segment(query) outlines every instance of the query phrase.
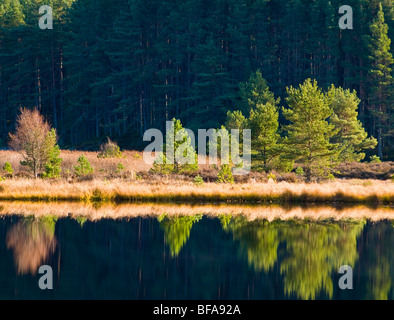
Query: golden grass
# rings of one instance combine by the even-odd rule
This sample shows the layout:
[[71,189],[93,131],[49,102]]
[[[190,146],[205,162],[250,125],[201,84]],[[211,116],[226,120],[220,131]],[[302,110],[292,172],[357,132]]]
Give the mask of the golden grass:
[[142,156],[142,152],[132,151],[121,151],[124,157],[120,158],[97,158],[98,152],[74,151],[62,150],[60,157],[63,158],[62,169],[64,171],[68,170],[72,173],[74,169],[73,168],[77,163],[78,157],[83,154],[88,160],[91,164],[94,169],[96,175],[101,172],[105,173],[117,171],[116,170],[118,163],[122,163],[125,167],[125,171],[131,171],[136,172],[143,171],[147,171],[150,169],[150,165],[146,164],[143,160]]
[[[135,172],[148,172],[152,166],[145,163],[143,156],[143,152],[133,151],[122,151],[123,157],[117,158],[98,158],[97,156],[100,152],[80,151],[61,150],[61,155],[59,156],[63,159],[62,166],[62,176],[67,177],[73,175],[75,165],[77,165],[77,158],[83,154],[87,158],[94,170],[94,177],[99,178],[103,178],[116,172],[118,164],[121,163],[125,167],[124,172],[134,173]],[[27,168],[21,165],[22,157],[18,152],[12,151],[0,151],[0,170],[6,162],[10,163],[14,170],[14,174],[23,173],[23,177],[32,177],[32,174],[27,172]],[[206,164],[204,165],[200,165],[200,168],[206,168],[210,166]],[[200,164],[203,156],[199,156],[199,162]],[[208,157],[205,161],[209,161]]]
[[51,216],[62,218],[69,217],[73,218],[84,217],[91,221],[96,221],[102,219],[125,219],[139,217],[157,217],[164,214],[171,216],[204,214],[206,216],[213,218],[223,215],[245,215],[249,220],[264,219],[269,221],[278,220],[306,219],[313,220],[325,220],[329,219],[338,220],[346,220],[350,219],[355,220],[367,219],[372,221],[387,220],[394,220],[394,208],[386,207],[381,207],[374,209],[363,206],[359,206],[348,208],[338,209],[328,206],[303,208],[298,206],[289,208],[277,206],[256,206],[234,205],[230,206],[226,205],[199,205],[195,206],[191,205],[158,204],[127,204],[115,205],[106,203],[100,206],[96,206],[92,204],[70,203],[8,202],[0,202],[0,216],[11,215],[19,215],[40,217]]
[[366,204],[383,204],[394,203],[394,182],[388,181],[370,180],[371,184],[358,180],[345,180],[323,183],[314,183],[310,184],[300,183],[262,183],[228,184],[206,183],[201,186],[196,186],[191,182],[168,180],[152,183],[148,181],[125,181],[121,179],[116,179],[109,181],[96,180],[77,182],[68,182],[63,179],[54,181],[25,179],[16,180],[10,179],[0,183],[0,200],[72,201],[114,202],[118,203],[127,202],[155,202],[162,203],[175,202],[198,203],[216,203],[220,202],[233,203],[261,203],[265,204],[274,203],[284,204],[289,203],[333,203]]
[[[285,182],[273,183],[256,182],[238,183],[233,185],[206,183],[202,186],[196,186],[186,179],[155,176],[144,174],[145,181],[139,180],[134,173],[139,172],[147,172],[151,167],[143,161],[142,152],[130,151],[123,151],[124,158],[97,159],[98,152],[69,151],[63,150],[60,155],[63,159],[62,170],[63,178],[55,181],[45,180],[37,180],[22,178],[32,176],[27,174],[17,175],[27,169],[18,164],[22,159],[18,152],[8,151],[0,151],[0,168],[9,160],[15,171],[16,178],[0,182],[0,200],[7,200],[84,201],[107,202],[157,202],[216,203],[220,202],[233,203],[278,203],[282,204],[291,203],[324,203],[328,202],[356,204],[385,204],[394,203],[394,183],[390,180],[337,180],[333,182],[307,184],[303,183],[289,183]],[[75,178],[71,179],[73,168],[80,154],[84,154],[95,169],[94,178],[89,177],[93,180],[76,182]],[[121,179],[119,174],[115,174],[119,161],[124,165],[126,173],[132,173]],[[210,167],[203,164],[202,169]]]
[[[133,172],[146,171],[150,170],[150,166],[145,163],[142,157],[142,152],[132,151],[126,151],[122,152],[125,157],[119,158],[97,158],[98,152],[78,151],[61,150],[61,155],[59,156],[63,159],[62,166],[62,175],[66,176],[68,171],[72,175],[74,170],[74,166],[77,165],[77,158],[83,154],[91,164],[95,171],[95,176],[99,177],[116,171],[118,163],[122,163],[125,167],[125,171]],[[3,168],[4,164],[8,161],[14,169],[14,173],[23,172],[27,175],[26,168],[20,165],[20,161],[23,161],[22,157],[18,152],[12,151],[0,151],[0,168]]]

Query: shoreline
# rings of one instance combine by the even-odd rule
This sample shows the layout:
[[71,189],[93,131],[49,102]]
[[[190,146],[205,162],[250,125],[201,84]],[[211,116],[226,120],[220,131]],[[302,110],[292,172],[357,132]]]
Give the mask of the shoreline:
[[285,207],[274,205],[266,206],[224,205],[216,205],[208,204],[204,205],[145,204],[126,204],[116,205],[107,203],[99,206],[89,203],[70,203],[14,202],[0,202],[0,217],[4,217],[16,215],[23,216],[33,216],[37,218],[44,218],[50,216],[60,218],[70,218],[74,219],[85,218],[90,221],[94,221],[104,219],[128,219],[141,217],[142,218],[158,218],[164,215],[169,217],[190,216],[201,215],[211,218],[219,218],[223,216],[235,217],[240,216],[245,217],[248,221],[259,220],[265,220],[270,221],[280,220],[284,221],[289,220],[335,221],[352,220],[361,220],[365,219],[371,221],[394,220],[394,207],[385,207],[371,208],[361,205],[353,207],[336,208],[329,206],[302,207],[302,206]]
[[356,205],[360,204],[375,206],[394,204],[394,183],[390,181],[370,180],[366,183],[358,180],[344,180],[321,183],[289,183],[285,182],[271,183],[220,184],[216,183],[205,183],[201,186],[196,186],[192,183],[183,181],[165,181],[153,183],[142,181],[111,180],[107,181],[97,180],[77,182],[69,182],[65,180],[41,180],[17,179],[0,182],[0,201],[19,201],[76,202],[109,203],[119,204],[124,203],[173,203],[198,204],[202,203],[211,204],[220,203],[244,205],[255,204],[276,204],[280,205],[303,204],[321,204],[338,206],[345,205]]

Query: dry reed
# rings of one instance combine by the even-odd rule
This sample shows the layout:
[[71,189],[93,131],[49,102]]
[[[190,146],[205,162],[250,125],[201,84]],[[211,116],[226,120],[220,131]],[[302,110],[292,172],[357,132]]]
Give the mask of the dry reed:
[[63,179],[54,181],[26,179],[18,180],[11,179],[0,183],[0,200],[18,201],[77,201],[110,202],[120,203],[125,202],[155,202],[162,203],[175,202],[198,203],[216,203],[220,202],[233,203],[261,203],[265,204],[274,203],[284,204],[289,203],[338,203],[361,204],[385,204],[394,203],[394,183],[390,181],[371,180],[367,183],[357,180],[344,180],[322,183],[289,183],[285,182],[275,183],[260,183],[228,184],[206,183],[201,186],[196,186],[191,182],[168,180],[153,183],[142,181],[125,181],[121,179],[116,179],[109,181],[98,180],[75,182],[69,182]]

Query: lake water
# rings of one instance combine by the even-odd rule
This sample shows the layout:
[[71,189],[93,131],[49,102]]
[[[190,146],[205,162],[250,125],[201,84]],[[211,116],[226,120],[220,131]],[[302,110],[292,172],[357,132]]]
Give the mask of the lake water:
[[[374,222],[363,219],[313,221],[309,219],[268,220],[251,219],[244,216],[220,214],[217,218],[203,213],[184,216],[139,216],[114,219],[102,218],[92,222],[83,217],[27,216],[3,214],[0,219],[0,299],[268,299],[394,299],[394,223],[386,219]],[[53,290],[41,290],[38,285],[39,277],[38,268],[45,264],[53,268]],[[353,290],[340,290],[338,283],[341,275],[337,272],[342,265],[352,266]]]

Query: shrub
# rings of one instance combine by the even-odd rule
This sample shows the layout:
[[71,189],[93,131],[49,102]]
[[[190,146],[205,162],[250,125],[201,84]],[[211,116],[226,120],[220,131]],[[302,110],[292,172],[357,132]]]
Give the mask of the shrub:
[[335,176],[331,173],[330,172],[327,176],[327,179],[333,181],[335,180]]
[[299,176],[303,176],[304,175],[304,171],[302,167],[297,167],[295,171],[295,173]]
[[123,157],[122,153],[120,150],[119,146],[108,138],[107,142],[101,145],[100,146],[100,153],[96,156],[99,158],[118,158]]
[[90,163],[84,155],[82,155],[77,159],[78,165],[74,166],[74,172],[77,177],[85,176],[91,173],[93,173],[94,169],[92,168]]
[[193,183],[197,186],[199,186],[203,184],[204,183],[203,178],[199,175],[198,175],[193,179]]
[[217,181],[219,183],[234,183],[234,178],[231,169],[230,165],[226,164],[222,164],[218,174]]
[[121,173],[125,168],[123,164],[122,163],[118,163],[116,171],[116,173]]
[[271,173],[269,173],[267,177],[268,181],[271,179],[272,180],[275,182],[276,182],[276,178],[275,174]]
[[370,157],[370,163],[381,163],[381,161],[379,157],[375,155],[374,155]]
[[285,173],[282,175],[278,177],[277,181],[282,182],[280,181],[284,181],[290,183],[296,183],[298,182],[297,175],[293,172],[289,173]]
[[1,171],[0,174],[0,182],[6,180],[6,177],[12,177],[13,171],[14,171],[10,163],[8,162],[6,162],[3,167],[3,172],[5,173],[5,177],[1,176]]
[[6,162],[3,167],[3,170],[7,173],[11,175],[12,175],[14,171],[10,163],[8,162]]
[[71,178],[71,175],[70,170],[66,169],[64,172],[65,175],[67,179]]
[[174,169],[174,166],[171,164],[167,164],[167,160],[168,161],[164,154],[164,153],[161,152],[155,160],[151,169],[150,170],[151,173],[162,174],[167,175],[172,173]]

